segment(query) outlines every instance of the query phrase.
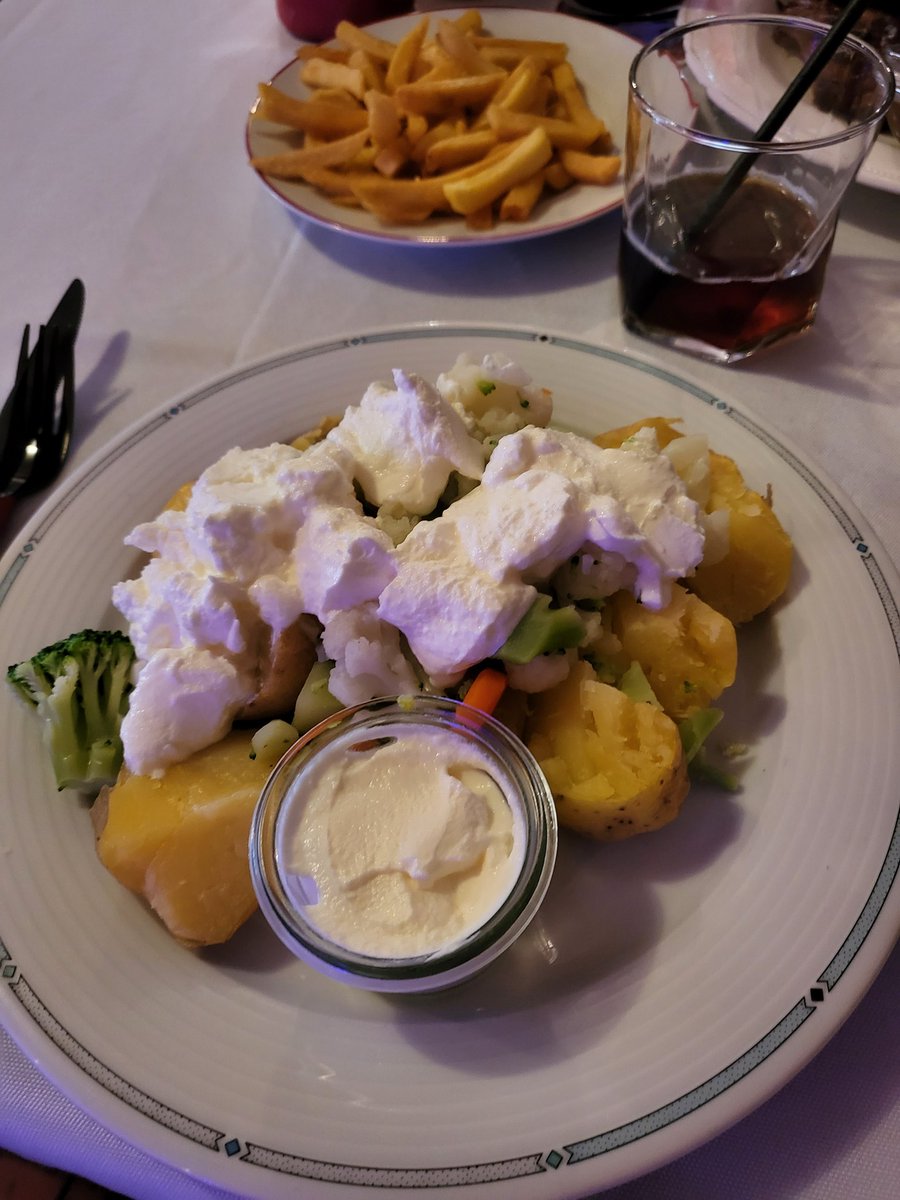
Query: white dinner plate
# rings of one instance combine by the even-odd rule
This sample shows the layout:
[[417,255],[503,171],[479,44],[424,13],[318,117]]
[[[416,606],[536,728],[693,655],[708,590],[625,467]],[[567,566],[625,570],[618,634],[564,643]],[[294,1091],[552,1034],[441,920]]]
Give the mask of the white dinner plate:
[[504,351],[554,390],[557,422],[589,434],[650,413],[677,417],[737,460],[757,490],[772,485],[777,509],[796,543],[796,566],[785,602],[742,633],[739,680],[726,695],[722,739],[749,746],[737,795],[695,786],[676,822],[650,835],[607,846],[565,836],[546,903],[523,939],[479,978],[442,995],[394,999],[345,987],[315,973],[290,956],[258,914],[225,947],[194,953],[177,945],[137,897],[121,888],[98,864],[86,804],[54,790],[34,717],[5,685],[0,691],[0,1013],[14,1038],[56,1084],[99,1121],[155,1156],[246,1197],[360,1200],[364,1195],[549,1200],[580,1196],[653,1169],[719,1132],[769,1096],[819,1050],[860,998],[884,962],[900,926],[898,577],[866,525],[832,484],[742,409],[650,363],[563,336],[485,327],[426,326],[383,331],[306,347],[239,369],[144,419],[53,495],[0,564],[0,649],[9,664],[76,628],[111,623],[110,587],[136,566],[122,536],[227,448],[288,438],[360,398],[367,384],[399,365],[433,378],[463,351]]
[[[900,194],[900,139],[883,133],[877,138],[856,176],[856,182],[881,190]],[[697,2],[683,5],[678,14],[678,23],[682,24],[713,15],[767,14],[778,11],[774,0],[697,0]]]
[[[259,176],[263,183],[288,208],[316,224],[366,239],[436,247],[465,246],[523,240],[558,232],[581,224],[620,208],[623,198],[622,179],[606,187],[577,183],[565,191],[542,199],[529,218],[521,222],[498,222],[492,230],[470,230],[462,217],[434,217],[421,224],[385,225],[369,212],[335,204],[325,195],[303,183]],[[485,12],[485,30],[496,36],[564,42],[569,46],[569,59],[593,111],[604,120],[610,131],[616,152],[624,150],[628,70],[640,44],[615,29],[561,14],[527,10],[493,8]],[[252,110],[246,128],[246,147],[250,156],[278,153],[289,147],[282,127],[256,117]],[[367,26],[369,30],[394,42],[425,16],[434,24],[442,16],[459,16],[463,9],[407,15]],[[299,78],[299,66],[293,59],[270,81],[290,95],[303,98],[309,93]]]

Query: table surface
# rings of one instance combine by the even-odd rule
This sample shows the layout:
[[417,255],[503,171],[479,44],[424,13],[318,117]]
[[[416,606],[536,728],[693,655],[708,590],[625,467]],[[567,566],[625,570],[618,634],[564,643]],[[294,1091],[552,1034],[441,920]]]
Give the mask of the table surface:
[[[618,318],[615,273],[618,214],[543,240],[445,254],[348,239],[293,218],[268,195],[245,165],[242,128],[256,85],[291,57],[297,45],[277,22],[273,0],[93,0],[89,6],[60,0],[6,0],[0,7],[0,160],[4,165],[0,204],[0,279],[0,394],[9,389],[23,323],[40,323],[76,274],[86,281],[88,302],[78,346],[78,419],[66,477],[141,415],[208,378],[263,355],[339,332],[432,319],[539,326],[646,355]],[[900,196],[854,184],[844,205],[819,316],[813,333],[737,369],[715,368],[663,350],[655,358],[681,376],[730,396],[795,445],[857,504],[895,562],[900,561],[898,462],[900,458]],[[896,951],[858,1008],[817,1058],[765,1105],[714,1141],[646,1177],[606,1193],[615,1200],[705,1198],[879,1200],[894,1196],[900,1167],[900,1035],[896,997],[900,991],[900,956]],[[224,1193],[152,1160],[105,1129],[60,1095],[0,1030],[0,1145],[20,1156],[92,1179],[131,1197],[173,1196],[209,1200]],[[19,504],[4,535],[7,544],[25,529],[39,499]]]

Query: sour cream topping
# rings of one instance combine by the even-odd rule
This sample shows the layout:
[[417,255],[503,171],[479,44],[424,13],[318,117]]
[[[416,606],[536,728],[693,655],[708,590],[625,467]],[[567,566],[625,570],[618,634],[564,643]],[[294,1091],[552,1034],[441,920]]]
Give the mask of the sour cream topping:
[[481,748],[450,730],[401,724],[380,727],[374,743],[352,730],[324,748],[304,767],[284,801],[279,853],[283,881],[311,925],[334,943],[359,953],[381,958],[406,958],[450,949],[493,916],[513,887],[525,855],[525,825],[519,801],[508,797],[497,781],[497,767]]
[[378,615],[404,633],[415,656],[438,683],[451,681],[470,666],[496,653],[538,595],[534,583],[545,582],[575,555],[608,559],[603,595],[628,586],[651,610],[663,608],[671,596],[671,582],[689,573],[703,555],[703,533],[696,503],[690,499],[669,460],[657,452],[654,438],[635,438],[630,449],[605,450],[574,433],[531,427],[502,438],[485,470],[480,486],[453,504],[438,519],[416,525],[395,553],[397,572],[380,595]]

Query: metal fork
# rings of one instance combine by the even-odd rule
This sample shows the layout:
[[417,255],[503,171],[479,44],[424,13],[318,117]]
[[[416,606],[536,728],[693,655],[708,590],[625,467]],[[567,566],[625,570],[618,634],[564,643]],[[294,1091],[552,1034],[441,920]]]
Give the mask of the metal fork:
[[[22,337],[14,385],[0,416],[0,497],[23,497],[48,486],[59,473],[68,453],[74,414],[74,345],[84,288],[77,280],[47,326],[42,326],[35,346],[29,356],[30,327],[26,326]],[[60,311],[67,320],[60,324]],[[70,312],[74,303],[75,315]]]

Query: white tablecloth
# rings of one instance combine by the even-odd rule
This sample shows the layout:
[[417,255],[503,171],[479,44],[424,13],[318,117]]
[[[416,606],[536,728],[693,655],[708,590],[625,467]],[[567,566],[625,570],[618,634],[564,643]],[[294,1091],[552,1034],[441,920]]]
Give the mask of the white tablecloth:
[[[239,363],[334,332],[436,319],[510,323],[564,330],[582,338],[647,353],[620,325],[615,282],[617,215],[548,239],[503,247],[443,253],[365,243],[307,226],[281,210],[246,167],[241,128],[257,84],[290,57],[296,45],[276,21],[273,0],[6,0],[0,7],[0,229],[0,395],[9,388],[22,324],[44,319],[74,275],[86,280],[88,301],[78,348],[78,418],[69,473],[147,410]],[[657,358],[678,373],[742,404],[800,448],[863,512],[895,562],[900,559],[900,196],[856,185],[846,200],[817,326],[810,336],[737,369],[713,368],[664,351]],[[616,1199],[893,1200],[900,1175],[900,956],[896,953],[845,1026],[813,1063],[762,1108],[720,1138],[654,1174],[606,1194]],[[214,1197],[221,1193],[129,1147],[61,1096],[0,1031],[0,1145],[40,1161],[74,1170],[134,1197]],[[17,508],[5,540],[25,526],[36,501]]]

